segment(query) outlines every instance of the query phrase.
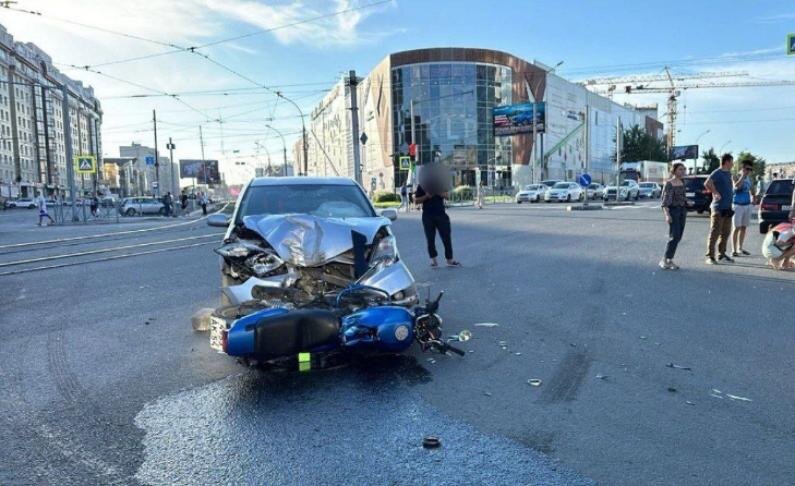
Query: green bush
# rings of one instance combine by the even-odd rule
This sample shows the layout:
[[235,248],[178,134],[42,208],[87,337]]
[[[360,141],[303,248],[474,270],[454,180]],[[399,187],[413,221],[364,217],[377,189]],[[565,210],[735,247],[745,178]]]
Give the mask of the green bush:
[[379,191],[374,194],[373,200],[375,203],[396,202],[400,202],[400,195],[393,192],[383,191]]
[[452,194],[452,198],[456,200],[470,200],[474,199],[474,189],[469,186],[463,185],[457,187],[453,189]]

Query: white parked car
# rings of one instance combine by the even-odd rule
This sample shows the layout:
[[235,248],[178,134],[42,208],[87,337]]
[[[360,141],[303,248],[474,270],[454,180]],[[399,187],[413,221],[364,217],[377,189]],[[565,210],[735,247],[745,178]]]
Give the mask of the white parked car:
[[558,182],[545,192],[544,199],[546,202],[557,201],[575,201],[584,199],[585,195],[585,191],[578,183],[570,182]]
[[539,202],[548,188],[545,184],[531,184],[526,186],[516,194],[515,199],[516,203],[520,204],[524,202]]
[[660,197],[662,189],[658,183],[654,182],[643,182],[639,183],[639,190],[640,188],[639,197],[646,198],[655,199]]
[[[626,180],[620,183],[619,189],[618,200],[628,200],[632,199],[637,200],[640,196],[640,188],[637,182],[633,180]],[[606,186],[602,200],[607,201],[610,199],[616,199],[616,186]]]
[[27,198],[20,198],[18,199],[11,199],[6,202],[6,207],[11,208],[30,208],[28,209],[36,208],[37,204],[33,199]]
[[586,192],[588,199],[600,199],[604,197],[605,186],[599,183],[592,183],[587,187]]
[[133,197],[123,199],[119,211],[122,215],[131,216],[149,214],[165,214],[165,208],[163,204],[156,199],[149,197]]

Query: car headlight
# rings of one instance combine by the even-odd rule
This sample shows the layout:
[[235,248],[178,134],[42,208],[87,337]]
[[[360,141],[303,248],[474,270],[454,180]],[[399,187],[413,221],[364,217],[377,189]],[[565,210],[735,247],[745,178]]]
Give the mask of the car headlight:
[[254,244],[241,241],[237,241],[235,242],[229,243],[213,250],[216,253],[225,258],[244,258],[255,252],[260,252],[263,250]]
[[255,255],[246,260],[246,264],[253,272],[256,276],[261,277],[279,268],[284,265],[284,261],[276,255],[271,253],[265,253],[261,254]]
[[387,266],[397,262],[397,246],[395,237],[391,235],[387,235],[380,240],[376,246],[371,257],[370,262],[372,266],[379,265]]

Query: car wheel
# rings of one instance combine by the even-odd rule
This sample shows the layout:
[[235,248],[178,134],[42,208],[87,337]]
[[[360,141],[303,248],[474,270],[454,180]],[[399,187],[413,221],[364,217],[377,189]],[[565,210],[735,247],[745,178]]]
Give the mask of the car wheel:
[[568,202],[572,201],[571,200],[571,194],[568,194],[566,200]]
[[759,225],[759,229],[761,234],[765,234],[768,232],[770,225],[769,223],[761,222]]
[[162,216],[165,216],[166,212],[165,208],[163,207],[158,210],[158,214]]
[[135,216],[136,212],[134,208],[128,208],[125,213],[126,216]]
[[635,201],[636,201],[640,199],[640,194],[638,193],[636,193],[635,198],[634,197]]
[[516,204],[520,204],[523,202],[520,200],[515,201],[518,203]]

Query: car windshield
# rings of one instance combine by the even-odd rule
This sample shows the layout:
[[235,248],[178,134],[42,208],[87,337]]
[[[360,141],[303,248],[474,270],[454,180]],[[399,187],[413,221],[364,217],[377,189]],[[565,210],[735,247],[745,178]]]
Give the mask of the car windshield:
[[241,202],[237,217],[237,222],[241,221],[243,217],[254,215],[307,214],[322,217],[341,218],[374,217],[375,215],[362,192],[357,186],[349,185],[314,184],[296,184],[292,185],[254,186],[247,190]]
[[529,191],[536,190],[538,187],[538,185],[526,185],[524,189],[525,191]]
[[640,187],[645,188],[653,188],[654,186],[654,184],[652,183],[642,183],[641,182]]
[[771,183],[766,192],[766,194],[775,195],[791,195],[793,191],[794,185],[793,180],[776,180]]
[[589,185],[589,188],[594,189],[596,189],[600,187],[600,185],[595,183]]
[[553,187],[557,189],[564,189],[569,188],[569,184],[564,182],[558,182],[560,183],[556,183]]
[[629,186],[632,184],[628,181],[623,181],[625,182],[622,182],[621,186]]

